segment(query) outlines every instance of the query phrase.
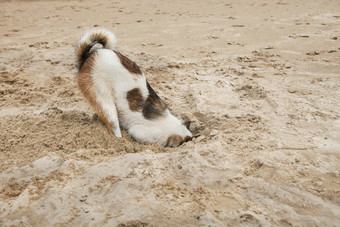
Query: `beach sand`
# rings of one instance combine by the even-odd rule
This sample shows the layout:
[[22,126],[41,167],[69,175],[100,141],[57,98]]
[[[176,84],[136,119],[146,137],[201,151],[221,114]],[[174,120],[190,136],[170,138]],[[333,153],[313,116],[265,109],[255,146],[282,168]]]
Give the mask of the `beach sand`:
[[[106,1],[0,1],[0,226],[340,226],[340,1],[293,0],[277,1],[192,1]],[[156,92],[167,104],[172,113],[183,120],[192,120],[191,132],[199,137],[175,149],[134,142],[124,131],[122,140],[111,135],[80,93],[76,85],[75,45],[84,31],[94,27],[105,27],[114,32],[118,40],[117,50],[136,62],[141,68]]]

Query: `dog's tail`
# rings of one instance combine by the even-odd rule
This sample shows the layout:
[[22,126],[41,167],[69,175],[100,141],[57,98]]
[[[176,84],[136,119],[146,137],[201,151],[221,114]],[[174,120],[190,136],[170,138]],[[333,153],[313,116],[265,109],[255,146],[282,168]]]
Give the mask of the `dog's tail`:
[[76,47],[77,63],[78,69],[80,69],[85,61],[89,57],[91,53],[97,49],[104,48],[109,49],[113,49],[114,48],[116,43],[116,39],[115,35],[111,32],[105,29],[92,29],[83,34]]

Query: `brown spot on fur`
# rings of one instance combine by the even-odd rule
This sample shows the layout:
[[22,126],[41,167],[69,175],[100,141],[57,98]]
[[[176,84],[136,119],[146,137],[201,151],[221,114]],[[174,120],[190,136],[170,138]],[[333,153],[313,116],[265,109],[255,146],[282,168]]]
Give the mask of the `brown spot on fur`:
[[155,92],[149,84],[147,81],[147,86],[149,93],[149,95],[144,105],[143,112],[143,116],[147,119],[154,119],[163,116],[164,113],[167,108],[167,106]]
[[95,61],[97,56],[97,52],[93,52],[83,64],[78,73],[77,78],[78,86],[84,96],[89,102],[96,112],[101,120],[104,122],[107,128],[110,133],[113,133],[114,127],[114,123],[110,122],[108,117],[104,111],[103,110],[101,106],[97,101],[97,98],[95,93],[93,90],[93,82],[91,77],[92,67]]
[[136,88],[131,90],[127,93],[127,98],[129,105],[130,110],[134,112],[137,112],[142,110],[143,108],[144,100],[141,92],[140,89]]
[[114,51],[120,60],[121,63],[124,67],[125,68],[131,73],[138,74],[142,74],[142,72],[138,65],[135,62],[131,61],[131,60],[120,53],[116,51]]
[[192,137],[188,136],[184,137],[186,138],[181,137],[183,136],[175,135],[176,134],[169,136],[166,143],[165,147],[177,147],[183,144],[184,143],[189,141],[192,140]]
[[133,89],[128,92],[126,97],[128,101],[130,110],[136,112],[142,111],[144,118],[150,120],[158,118],[163,116],[167,107],[166,105],[150,86],[148,82],[147,83],[147,87],[149,91],[149,95],[147,99],[143,98],[141,91],[137,88]]

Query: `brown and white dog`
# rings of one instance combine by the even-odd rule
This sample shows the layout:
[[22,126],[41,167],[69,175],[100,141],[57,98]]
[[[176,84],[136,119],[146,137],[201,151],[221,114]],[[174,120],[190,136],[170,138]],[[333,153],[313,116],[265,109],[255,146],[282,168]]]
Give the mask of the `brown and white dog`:
[[188,130],[189,126],[183,123],[169,112],[167,106],[155,92],[147,81],[141,69],[132,61],[118,52],[114,50],[116,39],[114,34],[107,30],[103,29],[95,29],[87,32],[82,36],[76,48],[78,68],[77,80],[79,88],[84,96],[95,110],[110,132],[117,137],[122,137],[120,129],[121,125],[137,142],[147,142],[169,147],[174,147],[178,146],[192,138],[192,133]]

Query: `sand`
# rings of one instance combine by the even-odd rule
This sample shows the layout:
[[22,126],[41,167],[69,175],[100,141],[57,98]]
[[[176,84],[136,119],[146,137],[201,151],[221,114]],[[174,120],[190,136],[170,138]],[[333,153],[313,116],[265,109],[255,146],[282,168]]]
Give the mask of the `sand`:
[[[289,0],[281,1],[150,1],[0,1],[0,226],[340,226],[340,1]],[[85,29],[103,26],[115,32],[118,39],[118,50],[135,61],[143,70],[150,83],[176,116],[184,120],[192,119],[192,132],[199,137],[174,149],[135,143],[125,132],[121,140],[108,134],[105,127],[81,95],[75,84],[75,44]]]

